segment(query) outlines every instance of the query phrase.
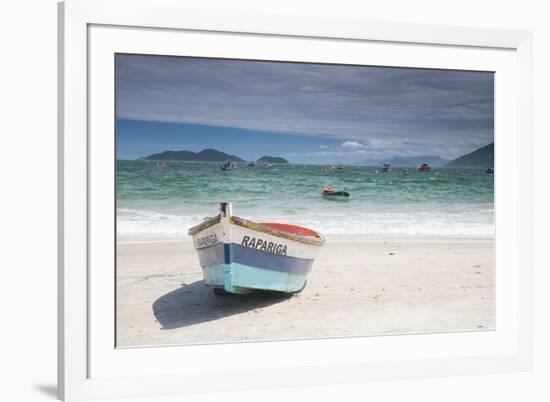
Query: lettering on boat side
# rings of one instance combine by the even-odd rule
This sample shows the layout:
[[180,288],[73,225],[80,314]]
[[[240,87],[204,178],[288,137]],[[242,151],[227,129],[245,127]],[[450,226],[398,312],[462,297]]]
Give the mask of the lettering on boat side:
[[197,238],[196,241],[196,248],[202,248],[214,245],[218,243],[217,235],[214,233],[201,237]]
[[263,251],[280,255],[286,255],[287,251],[287,246],[285,245],[271,242],[258,238],[258,239],[254,237],[244,236],[242,240],[241,245]]

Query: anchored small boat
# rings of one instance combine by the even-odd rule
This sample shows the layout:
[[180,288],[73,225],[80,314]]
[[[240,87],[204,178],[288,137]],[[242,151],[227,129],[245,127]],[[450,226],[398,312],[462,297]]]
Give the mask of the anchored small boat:
[[225,162],[220,166],[221,170],[226,171],[234,169],[235,165],[236,164],[232,161],[230,160]]
[[194,246],[197,251],[204,278],[206,284],[229,293],[244,294],[257,290],[264,290],[288,293],[297,293],[305,288],[307,276],[325,240],[319,232],[299,226],[280,223],[256,223],[231,215],[231,203],[220,203],[220,214],[189,229],[188,233],[193,237]]
[[389,172],[391,169],[391,164],[387,163],[384,163],[382,170],[384,172]]
[[494,168],[490,167],[489,166],[486,170],[486,173],[489,174],[494,174]]
[[429,172],[431,169],[431,167],[426,163],[422,163],[420,167],[419,166],[418,171],[425,172]]
[[336,191],[329,187],[325,187],[321,192],[321,194],[324,198],[332,200],[346,200],[348,199],[350,195],[348,192],[344,191]]
[[247,166],[251,167],[255,167],[255,164],[257,164],[253,161],[249,161],[247,165]]

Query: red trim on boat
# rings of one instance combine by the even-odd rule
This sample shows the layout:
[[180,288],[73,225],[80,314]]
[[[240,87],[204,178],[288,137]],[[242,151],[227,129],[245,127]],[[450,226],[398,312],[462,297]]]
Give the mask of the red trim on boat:
[[301,236],[314,237],[318,236],[317,232],[307,228],[295,225],[281,223],[269,222],[261,223],[261,225],[274,229],[292,234]]

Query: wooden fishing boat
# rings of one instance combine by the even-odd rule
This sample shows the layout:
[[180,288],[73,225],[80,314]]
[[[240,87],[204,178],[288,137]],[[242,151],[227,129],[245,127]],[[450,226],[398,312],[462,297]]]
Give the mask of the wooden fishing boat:
[[205,282],[207,284],[230,293],[244,294],[257,290],[264,290],[293,293],[303,290],[309,273],[324,241],[324,237],[319,232],[299,226],[279,223],[256,223],[231,215],[231,203],[220,203],[220,214],[189,229],[188,233],[193,237],[194,246],[197,251]]

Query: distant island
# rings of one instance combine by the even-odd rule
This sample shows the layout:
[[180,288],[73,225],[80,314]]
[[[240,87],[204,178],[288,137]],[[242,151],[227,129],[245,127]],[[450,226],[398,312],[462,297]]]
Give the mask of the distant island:
[[281,157],[263,156],[261,158],[257,160],[257,163],[261,164],[262,163],[281,164],[288,164],[289,162],[285,159]]
[[494,142],[469,153],[464,155],[447,163],[444,167],[469,168],[485,168],[494,166]]
[[197,153],[190,151],[183,150],[181,151],[166,151],[165,152],[153,154],[139,159],[152,160],[159,160],[182,161],[197,161],[220,162],[231,160],[237,162],[244,162],[244,160],[234,155],[230,155],[214,149],[208,148],[210,149],[205,149]]

